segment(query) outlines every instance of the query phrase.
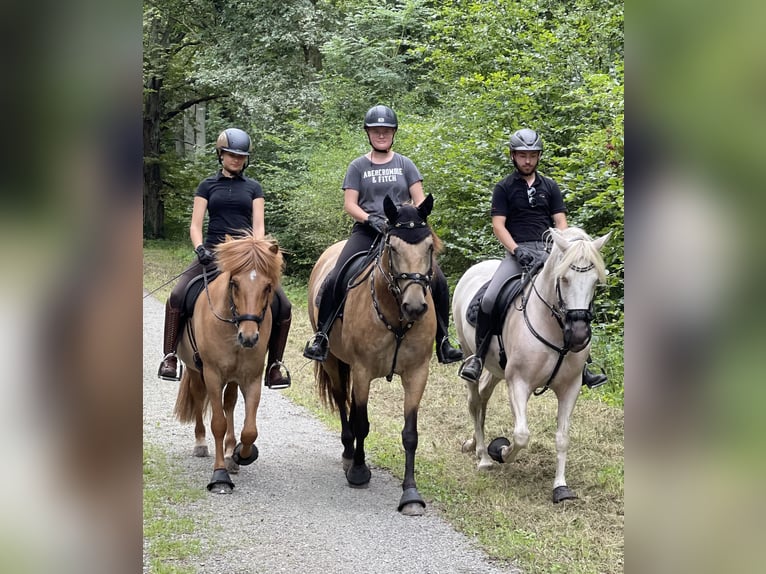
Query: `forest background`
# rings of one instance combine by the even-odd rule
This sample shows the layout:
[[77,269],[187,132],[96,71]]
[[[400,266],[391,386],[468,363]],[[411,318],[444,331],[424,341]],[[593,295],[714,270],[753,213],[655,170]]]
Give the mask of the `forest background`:
[[288,0],[278,3],[263,1],[150,0],[144,3],[144,238],[187,240],[193,193],[199,181],[218,168],[213,147],[216,135],[226,127],[238,126],[252,135],[253,147],[248,175],[261,181],[266,195],[266,226],[286,252],[286,276],[304,282],[322,249],[347,235],[352,221],[342,210],[341,183],[349,161],[369,148],[361,123],[367,109],[378,103],[393,107],[401,121],[394,148],[412,159],[423,174],[425,190],[436,198],[431,223],[447,247],[439,260],[452,286],[471,264],[503,253],[492,233],[489,212],[492,187],[512,169],[507,150],[509,135],[520,127],[533,127],[545,138],[540,171],[556,180],[564,190],[570,224],[581,226],[594,236],[613,231],[605,253],[610,273],[606,289],[599,292],[596,321],[621,342],[623,329],[623,250],[624,100],[623,3],[611,0],[580,0],[564,4],[548,0],[448,1],[406,0],[402,1]]

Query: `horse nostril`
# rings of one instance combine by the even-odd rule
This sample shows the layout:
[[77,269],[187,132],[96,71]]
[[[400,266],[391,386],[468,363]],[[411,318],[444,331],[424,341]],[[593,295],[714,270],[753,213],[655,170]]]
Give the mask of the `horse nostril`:
[[241,331],[238,335],[238,341],[241,346],[245,348],[252,348],[256,346],[259,338],[258,334],[251,336],[245,336]]

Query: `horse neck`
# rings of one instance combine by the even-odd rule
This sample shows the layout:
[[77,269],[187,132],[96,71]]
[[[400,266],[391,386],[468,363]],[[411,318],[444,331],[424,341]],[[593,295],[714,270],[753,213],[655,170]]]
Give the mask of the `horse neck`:
[[374,283],[375,295],[381,310],[389,319],[398,321],[399,317],[399,304],[389,286],[388,278],[391,274],[390,262],[387,251],[385,249],[381,254],[378,262],[375,263],[372,272],[373,279]]
[[561,329],[549,306],[558,306],[558,295],[556,291],[555,278],[553,271],[554,264],[549,258],[539,273],[534,279],[534,284],[529,287],[527,299],[527,313],[538,322],[544,322],[557,330]]

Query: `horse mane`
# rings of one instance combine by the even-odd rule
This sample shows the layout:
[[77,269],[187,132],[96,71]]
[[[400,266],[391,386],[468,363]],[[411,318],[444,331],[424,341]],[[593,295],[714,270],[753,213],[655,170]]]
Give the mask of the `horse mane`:
[[259,273],[265,275],[274,286],[279,283],[281,279],[284,263],[282,252],[278,248],[276,240],[270,235],[260,239],[255,238],[250,231],[245,231],[235,237],[227,234],[226,240],[215,247],[217,263],[221,270],[234,275],[253,268]]
[[[593,264],[598,275],[599,281],[603,283],[606,279],[605,263],[599,250],[593,245],[591,237],[582,229],[578,227],[569,227],[562,230],[550,228],[546,233],[546,242],[552,244],[551,257],[555,253],[560,254],[558,258],[550,257],[555,262],[553,270],[556,276],[563,275],[570,265],[575,265],[579,262],[586,261]],[[571,243],[570,248],[562,254],[551,237],[554,232]]]

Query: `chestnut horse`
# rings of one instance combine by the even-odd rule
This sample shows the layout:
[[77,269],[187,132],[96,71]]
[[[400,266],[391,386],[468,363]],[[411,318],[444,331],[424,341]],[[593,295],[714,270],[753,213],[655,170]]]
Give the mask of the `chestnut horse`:
[[[478,383],[467,383],[469,413],[474,426],[474,436],[463,444],[463,452],[475,452],[480,470],[492,468],[494,460],[501,463],[513,461],[529,440],[526,407],[532,393],[540,394],[549,388],[556,394],[558,401],[556,442],[557,460],[553,494],[553,503],[577,497],[566,485],[565,469],[569,437],[569,421],[581,388],[581,375],[589,353],[591,333],[591,307],[597,283],[605,281],[605,265],[599,252],[611,234],[592,240],[582,229],[571,227],[564,230],[549,229],[551,252],[539,274],[533,277],[519,297],[511,304],[502,326],[501,342],[495,335],[486,356],[483,372]],[[488,259],[469,268],[457,283],[453,298],[453,316],[462,349],[475,350],[475,328],[467,321],[467,310],[479,291],[492,277],[500,262]],[[484,424],[488,401],[500,379],[505,379],[514,421],[513,442],[501,436],[485,447]],[[500,341],[508,358],[504,367],[500,365]]]
[[[360,488],[369,484],[371,473],[365,462],[364,442],[369,432],[368,402],[371,380],[385,376],[390,381],[394,373],[400,376],[404,392],[404,424],[402,442],[406,454],[403,492],[397,509],[404,515],[423,515],[426,504],[417,490],[414,474],[415,453],[418,442],[417,420],[419,405],[426,385],[435,336],[436,320],[430,286],[436,255],[442,245],[425,221],[434,204],[430,194],[420,206],[404,205],[397,209],[389,197],[385,197],[384,206],[389,223],[388,231],[370,250],[375,259],[363,269],[347,292],[342,317],[337,318],[329,336],[329,356],[323,363],[315,362],[315,377],[325,405],[338,410],[341,422],[342,462],[349,486]],[[345,242],[339,242],[326,249],[312,269],[308,289],[309,314],[312,325],[316,330],[319,296],[324,280],[333,267]]]
[[[209,283],[205,275],[205,292],[198,297],[179,344],[178,355],[185,364],[175,407],[175,413],[180,422],[195,422],[195,456],[208,456],[203,415],[208,408],[212,408],[211,427],[215,444],[215,457],[213,475],[207,489],[219,493],[230,493],[234,486],[228,474],[239,472],[239,465],[247,465],[257,460],[258,450],[254,443],[257,437],[256,412],[260,402],[262,378],[272,322],[270,304],[281,279],[284,257],[272,238],[256,239],[249,233],[237,238],[228,237],[214,249],[221,274]],[[235,445],[234,410],[240,389],[245,401],[245,416],[239,443]]]

